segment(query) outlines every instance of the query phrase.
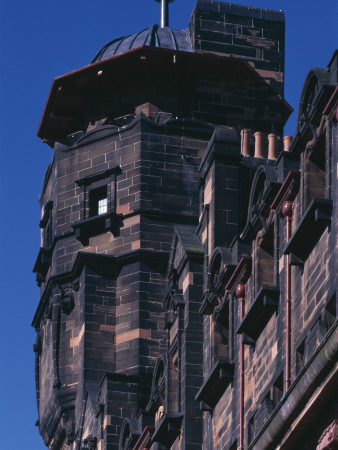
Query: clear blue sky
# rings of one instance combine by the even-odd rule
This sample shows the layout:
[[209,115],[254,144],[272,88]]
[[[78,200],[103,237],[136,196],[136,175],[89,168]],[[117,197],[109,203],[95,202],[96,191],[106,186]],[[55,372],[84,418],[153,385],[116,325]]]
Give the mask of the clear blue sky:
[[[1,201],[0,240],[1,255],[0,266],[2,308],[0,316],[0,402],[0,448],[8,450],[37,450],[45,448],[34,424],[37,418],[35,393],[33,344],[35,340],[35,332],[30,326],[39,298],[39,294],[32,268],[39,249],[39,224],[40,217],[38,198],[45,170],[52,157],[52,150],[38,139],[35,134],[53,78],[88,64],[102,46],[114,38],[135,32],[159,22],[159,4],[152,0],[90,0],[58,0],[10,1],[0,0],[0,55],[1,59],[0,82],[0,197]],[[295,110],[285,130],[285,134],[294,134],[299,98],[305,76],[311,67],[325,67],[338,44],[337,27],[337,0],[239,0],[235,3],[285,11],[286,20],[286,62],[285,97]],[[187,27],[195,0],[176,0],[170,7],[170,27],[178,29]]]

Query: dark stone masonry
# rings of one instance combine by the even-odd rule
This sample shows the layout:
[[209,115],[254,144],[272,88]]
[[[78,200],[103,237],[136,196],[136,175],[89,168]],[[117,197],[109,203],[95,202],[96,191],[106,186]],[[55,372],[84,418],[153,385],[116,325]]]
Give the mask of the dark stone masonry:
[[337,187],[338,53],[334,53],[326,68],[313,68],[308,73],[302,91],[295,137],[283,136],[283,128],[292,110],[284,98],[284,13],[214,1],[197,0],[187,30],[174,30],[156,25],[137,34],[110,42],[99,52],[90,65],[54,80],[37,135],[54,150],[54,158],[46,172],[41,195],[41,245],[34,268],[41,294],[32,325],[36,329],[35,364],[39,431],[46,446],[53,450],[142,450],[329,449],[338,448],[338,395],[337,262],[338,191]]

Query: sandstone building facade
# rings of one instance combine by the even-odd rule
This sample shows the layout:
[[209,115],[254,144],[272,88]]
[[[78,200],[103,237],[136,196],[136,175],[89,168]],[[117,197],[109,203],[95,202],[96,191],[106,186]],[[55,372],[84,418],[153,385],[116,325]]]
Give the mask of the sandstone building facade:
[[137,34],[112,41],[102,48],[89,66],[54,79],[37,135],[53,148],[54,158],[46,172],[41,195],[41,246],[33,269],[42,294],[32,323],[38,334],[34,348],[39,431],[47,447],[54,450],[229,449],[330,449],[338,446],[337,373],[337,218],[338,52],[334,53],[326,69],[311,69],[303,86],[295,137],[283,136],[283,128],[292,110],[284,98],[284,13],[214,1],[197,0],[187,30],[176,30],[155,25]]

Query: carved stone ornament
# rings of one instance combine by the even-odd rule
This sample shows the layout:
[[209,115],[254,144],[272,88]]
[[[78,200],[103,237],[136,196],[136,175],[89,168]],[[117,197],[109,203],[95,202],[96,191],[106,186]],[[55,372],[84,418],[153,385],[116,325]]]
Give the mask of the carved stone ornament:
[[96,450],[97,446],[97,438],[94,436],[90,434],[85,438],[83,442],[86,445],[80,450]]
[[62,290],[61,293],[60,307],[62,312],[67,315],[71,314],[70,313],[74,308],[75,303],[74,302],[74,297],[73,293],[69,290]]
[[218,317],[224,306],[224,302],[222,297],[217,295],[216,297],[215,295],[215,300],[218,302],[214,308],[212,315],[214,321]]
[[62,425],[65,431],[66,435],[66,441],[67,445],[69,445],[73,443],[75,439],[75,423],[74,419],[72,415],[68,413],[64,413],[62,417]]
[[36,342],[33,346],[33,350],[34,352],[39,354],[40,356],[42,349],[42,344],[43,336],[42,332],[40,328],[36,329],[36,331],[37,335],[36,336]]
[[155,414],[155,423],[159,422],[161,420],[165,413],[164,406],[162,405],[161,404]]
[[41,321],[41,326],[46,324],[46,322],[51,320],[52,318],[52,302],[49,302],[45,308],[45,309],[42,316]]
[[338,419],[335,419],[324,431],[319,440],[317,445],[316,450],[331,450],[338,449]]

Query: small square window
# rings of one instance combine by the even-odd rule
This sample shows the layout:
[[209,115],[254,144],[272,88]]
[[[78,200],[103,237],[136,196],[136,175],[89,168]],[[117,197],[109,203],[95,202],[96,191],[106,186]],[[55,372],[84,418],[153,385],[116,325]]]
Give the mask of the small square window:
[[108,212],[107,186],[103,186],[99,188],[91,191],[90,190],[89,197],[89,216],[92,217],[104,214]]
[[122,173],[121,166],[116,166],[104,171],[98,172],[80,179],[75,182],[80,188],[80,220],[72,224],[75,233],[75,237],[85,246],[89,245],[89,238],[103,233],[109,231],[116,236],[122,224],[121,215],[116,214],[116,195],[117,175]]

